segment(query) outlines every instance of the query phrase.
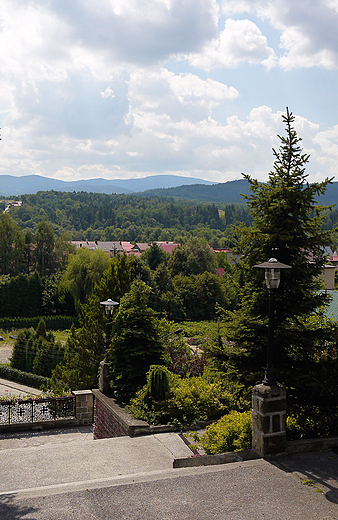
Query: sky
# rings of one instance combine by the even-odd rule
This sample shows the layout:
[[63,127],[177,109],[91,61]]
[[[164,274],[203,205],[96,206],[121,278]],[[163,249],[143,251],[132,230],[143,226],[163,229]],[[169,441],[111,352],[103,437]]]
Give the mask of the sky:
[[277,135],[284,135],[283,115],[288,107],[295,117],[294,126],[302,140],[303,151],[311,155],[307,170],[309,182],[336,176],[338,161],[338,0],[1,0],[0,21],[0,128],[0,175],[41,175],[67,181],[93,178],[124,179],[159,174],[172,174],[222,182],[241,178],[241,171],[264,182],[273,166],[272,148],[278,148],[280,142]]

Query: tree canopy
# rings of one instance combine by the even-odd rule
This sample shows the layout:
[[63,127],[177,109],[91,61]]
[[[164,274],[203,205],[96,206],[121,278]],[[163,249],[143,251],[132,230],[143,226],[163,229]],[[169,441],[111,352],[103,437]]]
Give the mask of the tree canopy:
[[316,203],[317,196],[325,191],[330,179],[317,183],[309,184],[305,168],[310,156],[303,153],[298,136],[293,126],[294,116],[288,110],[283,118],[287,134],[279,137],[281,144],[278,150],[273,150],[275,161],[266,183],[261,183],[245,174],[245,178],[250,182],[250,194],[245,198],[254,221],[251,227],[242,226],[237,229],[237,253],[242,254],[239,268],[244,271],[246,280],[239,309],[228,313],[227,338],[233,342],[234,348],[225,347],[218,354],[219,360],[226,364],[230,362],[234,363],[241,377],[246,379],[246,383],[255,384],[263,374],[266,359],[268,296],[264,280],[264,270],[253,267],[275,256],[280,261],[293,267],[283,271],[277,297],[275,345],[277,354],[278,379],[291,387],[299,386],[299,378],[301,369],[316,362],[316,352],[323,347],[323,330],[307,326],[307,317],[319,309],[327,300],[320,277],[325,261],[325,246],[332,241],[332,232],[323,230],[324,208]]

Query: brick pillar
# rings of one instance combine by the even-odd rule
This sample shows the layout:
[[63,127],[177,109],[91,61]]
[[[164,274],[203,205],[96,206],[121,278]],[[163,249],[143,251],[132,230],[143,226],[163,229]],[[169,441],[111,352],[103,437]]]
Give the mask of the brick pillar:
[[263,456],[270,454],[283,453],[286,448],[286,387],[278,383],[276,385],[268,386],[263,384],[257,385],[253,388],[252,395],[252,448]]
[[76,417],[80,422],[80,424],[84,425],[88,425],[93,423],[93,416],[94,412],[93,405],[94,400],[93,399],[93,394],[91,390],[79,390],[72,392],[76,399]]

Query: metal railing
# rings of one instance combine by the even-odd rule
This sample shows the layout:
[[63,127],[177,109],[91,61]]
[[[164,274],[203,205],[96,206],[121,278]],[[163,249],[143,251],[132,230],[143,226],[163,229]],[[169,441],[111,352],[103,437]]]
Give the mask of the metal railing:
[[8,401],[4,401],[0,402],[0,426],[3,425],[23,423],[31,423],[45,421],[52,421],[76,417],[76,409],[75,396],[71,396],[67,397],[29,399],[25,400],[18,399],[12,402]]

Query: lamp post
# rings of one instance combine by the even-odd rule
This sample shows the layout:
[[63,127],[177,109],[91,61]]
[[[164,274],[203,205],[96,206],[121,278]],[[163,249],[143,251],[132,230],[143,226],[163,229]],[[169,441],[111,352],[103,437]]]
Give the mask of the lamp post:
[[264,378],[262,382],[264,385],[271,386],[277,384],[274,368],[274,339],[275,317],[276,290],[278,289],[280,282],[280,270],[291,268],[291,266],[279,262],[274,258],[270,258],[269,261],[255,265],[253,267],[265,269],[265,281],[269,296],[269,317],[268,336],[267,359],[267,365]]
[[105,301],[100,302],[100,304],[104,307],[105,313],[107,317],[106,330],[106,360],[107,358],[109,345],[110,343],[110,339],[112,327],[112,323],[111,318],[113,313],[114,307],[115,306],[119,305],[119,303],[114,301],[113,302],[110,298]]
[[113,301],[110,298],[105,301],[99,303],[104,307],[105,313],[107,317],[106,328],[106,339],[105,354],[105,358],[100,364],[100,378],[99,387],[100,391],[106,395],[110,393],[110,386],[109,369],[108,362],[110,339],[112,327],[112,321],[111,319],[115,305],[116,307],[120,303]]

